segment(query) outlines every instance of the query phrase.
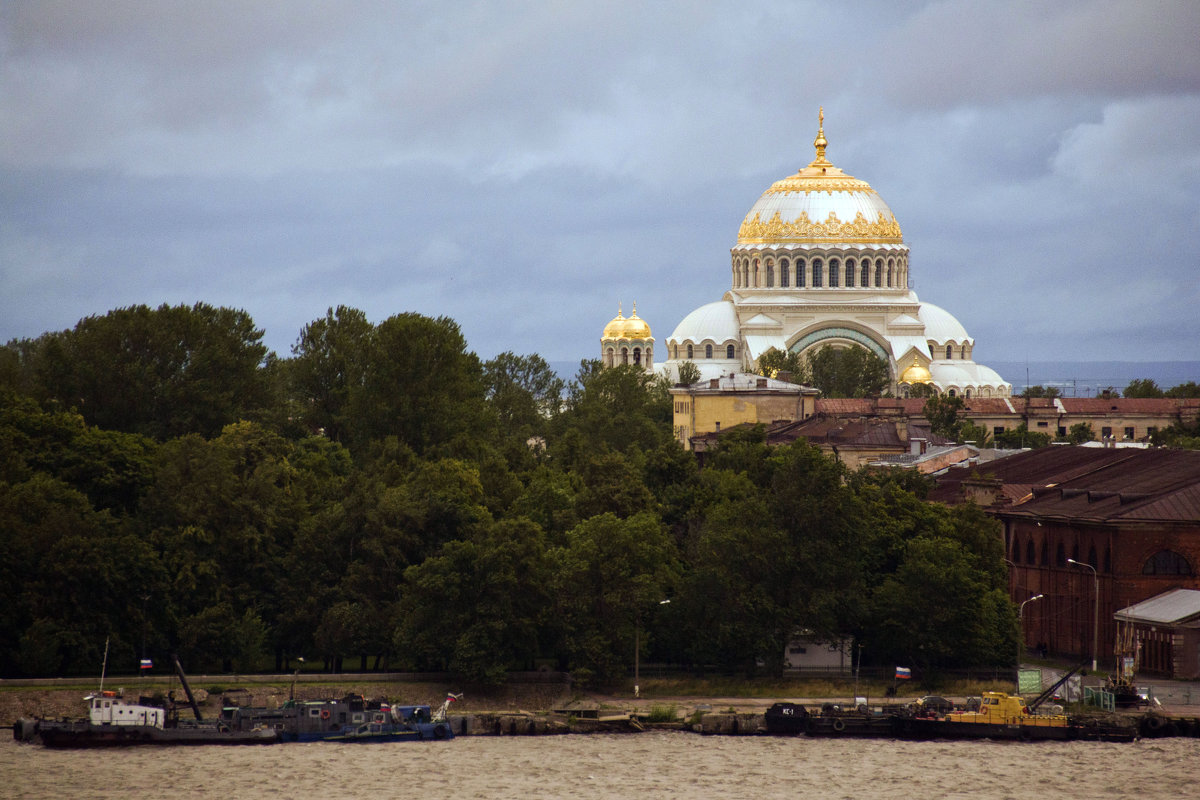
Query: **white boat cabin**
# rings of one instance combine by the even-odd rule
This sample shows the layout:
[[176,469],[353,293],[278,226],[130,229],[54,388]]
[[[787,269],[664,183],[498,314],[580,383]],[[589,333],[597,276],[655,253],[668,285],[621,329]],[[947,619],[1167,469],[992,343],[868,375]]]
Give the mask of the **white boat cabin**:
[[89,721],[94,725],[147,726],[164,728],[165,710],[157,707],[127,703],[106,692],[99,695],[90,695],[86,697],[89,707]]

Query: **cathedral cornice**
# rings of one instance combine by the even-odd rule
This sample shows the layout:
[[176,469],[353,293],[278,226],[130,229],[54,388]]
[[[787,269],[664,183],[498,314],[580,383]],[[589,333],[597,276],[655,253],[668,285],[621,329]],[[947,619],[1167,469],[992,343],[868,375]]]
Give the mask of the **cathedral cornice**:
[[758,212],[743,222],[739,229],[738,244],[760,244],[790,242],[845,242],[851,240],[898,244],[902,243],[901,229],[894,217],[889,220],[881,211],[876,221],[870,221],[859,211],[853,221],[842,222],[832,210],[823,223],[812,221],[804,211],[793,221],[783,221],[778,211],[774,213],[769,220],[763,221]]

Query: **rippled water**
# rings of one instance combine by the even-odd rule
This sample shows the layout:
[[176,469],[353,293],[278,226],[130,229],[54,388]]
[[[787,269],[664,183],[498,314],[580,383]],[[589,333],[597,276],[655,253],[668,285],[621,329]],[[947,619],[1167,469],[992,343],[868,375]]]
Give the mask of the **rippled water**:
[[289,744],[261,747],[138,748],[114,751],[57,751],[5,739],[0,745],[0,796],[18,798],[295,798],[361,800],[419,795],[435,798],[762,798],[905,798],[969,798],[973,800],[1065,798],[1179,798],[1193,796],[1200,771],[1200,739],[1160,739],[1128,744],[1073,742],[1047,743],[935,742],[754,737],[705,737],[694,734],[654,732],[634,735],[586,735],[539,737],[462,737],[449,742],[389,744]]

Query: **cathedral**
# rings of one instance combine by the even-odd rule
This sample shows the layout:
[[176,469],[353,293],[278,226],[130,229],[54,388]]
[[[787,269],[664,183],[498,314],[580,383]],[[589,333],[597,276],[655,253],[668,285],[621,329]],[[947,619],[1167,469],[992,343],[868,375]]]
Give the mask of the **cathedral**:
[[[805,354],[825,346],[866,348],[888,364],[892,392],[904,398],[915,384],[929,384],[941,393],[967,397],[1009,397],[1012,387],[993,370],[973,361],[974,341],[952,313],[919,299],[909,287],[909,251],[894,213],[868,183],[847,174],[827,160],[822,111],[814,144],[816,157],[807,167],[770,185],[743,219],[731,255],[730,287],[721,300],[704,305],[688,314],[667,338],[664,367],[674,380],[683,361],[695,363],[703,380],[754,370],[761,355],[773,348]],[[635,315],[615,319],[605,328],[601,356],[605,364],[639,363],[652,370],[650,327]]]

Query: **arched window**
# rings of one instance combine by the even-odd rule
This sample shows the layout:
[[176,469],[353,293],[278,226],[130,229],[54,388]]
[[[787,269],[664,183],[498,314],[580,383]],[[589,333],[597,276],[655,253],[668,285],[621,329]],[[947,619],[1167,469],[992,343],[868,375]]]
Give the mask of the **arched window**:
[[1146,575],[1180,575],[1184,576],[1191,575],[1192,571],[1186,559],[1178,553],[1170,550],[1161,550],[1146,561],[1141,572]]
[[1060,568],[1065,568],[1067,565],[1065,550],[1064,546],[1061,542],[1057,545],[1056,554],[1055,565]]
[[694,349],[692,344],[688,344],[686,347],[686,355],[688,360],[692,360],[694,357]]
[[887,270],[887,287],[891,288],[893,285],[894,261],[889,260]]
[[705,346],[705,358],[709,359],[713,358],[713,345],[709,344]]
[[735,358],[735,348],[733,344],[728,344],[726,347],[726,358],[731,360]]
[[952,345],[947,344],[945,350],[945,358],[948,360],[952,359]]
[[744,259],[743,264],[742,289],[749,285],[749,261]]
[[829,288],[836,288],[840,286],[840,262],[836,259],[831,259],[829,266]]
[[881,259],[876,261],[875,266],[874,286],[878,288],[882,286],[882,278],[883,262]]
[[780,284],[782,288],[789,288],[789,260],[785,258],[780,261]]
[[753,262],[753,268],[751,276],[752,280],[751,287],[757,287],[761,286],[761,276],[759,259],[755,258]]
[[952,388],[947,391],[948,396],[953,397],[957,396],[956,394],[956,390]]
[[970,399],[972,395],[972,390],[969,388],[965,390],[964,395],[966,399]]
[[860,286],[866,288],[870,286],[869,280],[870,276],[870,265],[869,260],[863,260],[861,267]]
[[806,261],[802,259],[798,259],[796,262],[795,281],[795,287],[802,288],[806,286],[806,276],[807,268]]
[[1026,563],[1032,565],[1036,563],[1036,550],[1032,538],[1027,540],[1026,549]]
[[610,347],[606,352],[606,357],[605,359],[607,367],[614,367],[614,349]]
[[629,364],[629,352],[628,348],[622,348],[621,353],[621,363],[625,365]]
[[855,287],[856,267],[854,260],[848,260],[846,263],[846,270],[845,274],[846,280],[846,286],[849,288]]
[[636,347],[633,350],[633,362],[636,366],[641,364],[641,349]]
[[812,263],[812,288],[821,288],[823,285],[823,262],[819,259],[814,259]]

